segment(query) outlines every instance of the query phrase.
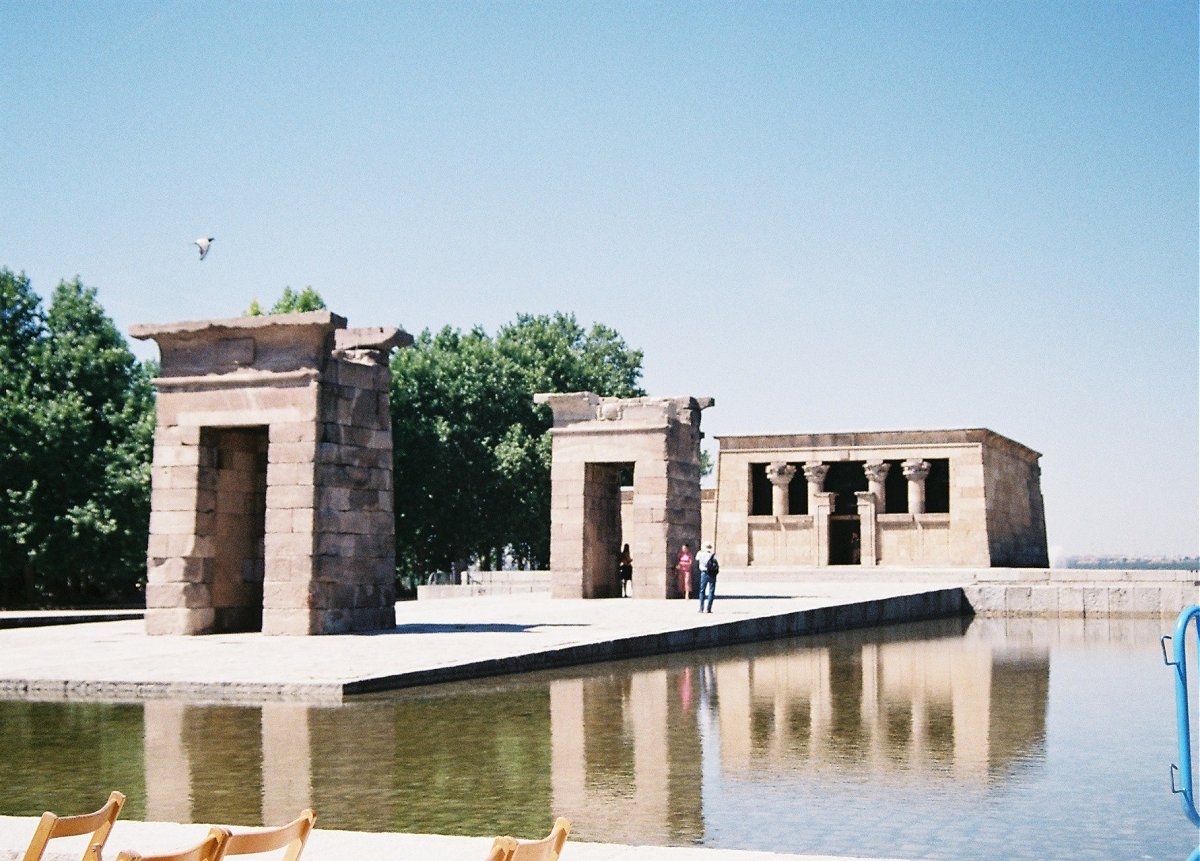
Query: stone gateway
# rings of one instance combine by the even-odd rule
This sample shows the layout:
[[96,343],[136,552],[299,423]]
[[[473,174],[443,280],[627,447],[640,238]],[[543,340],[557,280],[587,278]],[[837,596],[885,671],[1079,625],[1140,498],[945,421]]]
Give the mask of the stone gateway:
[[194,634],[239,631],[302,635],[376,630],[395,626],[393,489],[388,356],[393,347],[410,345],[412,337],[396,328],[347,329],[345,318],[326,311],[131,327],[131,336],[158,342],[162,368],[157,380],[157,421],[153,459],[146,622],[149,634]]
[[[535,395],[536,403],[548,404],[553,413],[551,483],[551,592],[559,598],[618,598],[622,593],[619,558],[623,544],[629,543],[633,568],[633,598],[661,598],[681,597],[674,571],[676,554],[683,542],[697,549],[701,532],[700,473],[700,411],[714,404],[712,398],[672,397],[610,398],[589,392]],[[632,494],[623,516],[621,486],[631,480]]]

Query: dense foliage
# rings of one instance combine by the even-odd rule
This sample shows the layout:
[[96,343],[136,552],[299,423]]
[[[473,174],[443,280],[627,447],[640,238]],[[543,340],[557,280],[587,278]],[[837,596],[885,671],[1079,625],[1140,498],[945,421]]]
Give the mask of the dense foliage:
[[[96,292],[76,280],[59,284],[46,310],[25,277],[0,268],[0,604],[57,606],[136,600],[143,577],[149,514],[149,479],[154,423],[151,369],[138,362],[96,300]],[[490,337],[483,329],[426,331],[392,358],[392,392],[398,573],[409,584],[430,573],[478,563],[491,569],[509,561],[543,567],[549,556],[549,409],[533,404],[533,393],[583,391],[627,397],[640,395],[642,352],[630,349],[616,331],[599,324],[585,330],[571,314],[522,315]],[[324,309],[325,303],[312,287],[298,293],[288,288],[270,313]],[[247,313],[261,313],[256,300]]]
[[144,568],[149,506],[149,466],[153,435],[153,398],[149,370],[135,359],[121,335],[96,301],[96,293],[76,280],[58,284],[46,311],[24,275],[0,268],[0,603],[56,606],[135,599]]
[[550,315],[520,315],[514,323],[502,327],[493,338],[478,328],[465,333],[447,327],[436,333],[425,330],[410,348],[398,351],[392,361],[392,398],[396,499],[397,564],[402,575],[410,578],[477,562],[486,568],[498,567],[506,560],[544,568],[549,556],[549,412],[533,403],[534,392],[594,391],[602,395],[639,396],[642,352],[630,349],[616,331],[599,324],[586,331],[571,314]]
[[302,290],[298,292],[287,286],[281,296],[268,311],[264,312],[257,298],[253,299],[244,316],[260,316],[266,314],[277,314],[307,312],[325,309],[327,306],[320,294],[311,286],[307,286]]

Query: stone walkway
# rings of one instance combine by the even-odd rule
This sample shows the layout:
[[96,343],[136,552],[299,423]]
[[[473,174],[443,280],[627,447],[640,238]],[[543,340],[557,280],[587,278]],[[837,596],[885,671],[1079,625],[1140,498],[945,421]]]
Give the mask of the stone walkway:
[[0,697],[38,699],[83,698],[121,700],[170,697],[201,701],[257,702],[284,699],[317,703],[338,703],[346,694],[719,645],[959,613],[963,608],[962,592],[949,584],[845,582],[763,583],[741,581],[722,589],[711,614],[699,614],[693,600],[562,600],[538,593],[398,603],[396,629],[369,635],[302,637],[235,634],[200,636],[147,636],[139,620],[0,630]]

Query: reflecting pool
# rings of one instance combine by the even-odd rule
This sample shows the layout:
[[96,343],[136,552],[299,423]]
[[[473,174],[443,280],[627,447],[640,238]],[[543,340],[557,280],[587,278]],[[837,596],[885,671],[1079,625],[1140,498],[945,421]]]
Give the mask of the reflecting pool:
[[605,664],[358,698],[338,708],[279,703],[259,707],[194,705],[165,700],[134,705],[0,702],[0,770],[6,790],[0,797],[0,814],[85,809],[113,787],[128,794],[125,817],[161,820],[253,824],[283,822],[307,805],[316,808],[320,828],[483,835],[545,832],[554,814],[571,817],[579,840],[908,858],[1172,858],[1185,856],[1196,838],[1169,787],[1168,767],[1177,759],[1172,674],[1163,664],[1158,639],[1171,625],[1153,620],[962,620],[907,625]]

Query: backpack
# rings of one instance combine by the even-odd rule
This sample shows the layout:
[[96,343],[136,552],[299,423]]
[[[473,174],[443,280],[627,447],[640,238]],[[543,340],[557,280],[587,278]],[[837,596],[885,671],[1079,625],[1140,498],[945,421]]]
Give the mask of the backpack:
[[707,574],[711,577],[715,577],[719,572],[719,564],[716,556],[713,553],[707,561],[705,568]]

